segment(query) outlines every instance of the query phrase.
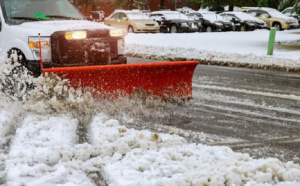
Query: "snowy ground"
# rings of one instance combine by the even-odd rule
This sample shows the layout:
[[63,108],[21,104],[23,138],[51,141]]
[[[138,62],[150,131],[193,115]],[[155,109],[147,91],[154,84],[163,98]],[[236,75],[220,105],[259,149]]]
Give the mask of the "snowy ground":
[[1,140],[5,141],[7,132],[6,128],[17,128],[14,135],[11,139],[10,149],[0,154],[0,160],[2,168],[3,184],[12,185],[93,185],[93,180],[101,175],[108,185],[202,185],[206,184],[217,185],[295,185],[300,184],[300,166],[291,162],[285,163],[273,158],[261,159],[253,159],[246,154],[236,153],[227,147],[207,146],[199,144],[189,144],[181,137],[175,135],[154,133],[146,130],[138,130],[127,128],[117,120],[110,117],[104,113],[95,114],[86,126],[88,139],[85,143],[78,144],[77,130],[80,120],[68,112],[59,114],[49,113],[40,114],[27,110],[25,114],[21,115],[20,123],[9,122],[8,118],[15,114],[20,114],[26,105],[15,104],[15,106],[5,104],[1,106],[2,115],[1,120]]
[[267,68],[299,71],[300,67],[300,54],[299,50],[300,34],[300,30],[293,30],[277,32],[276,35],[274,52],[273,56],[268,56],[267,51],[269,32],[268,30],[258,30],[253,32],[239,32],[205,33],[192,33],[188,34],[184,33],[180,34],[129,34],[126,38],[126,49],[128,55],[146,58],[170,60],[198,60],[202,63],[224,65],[261,68]]
[[[0,118],[0,184],[12,186],[27,185],[32,186],[45,185],[49,186],[54,185],[109,185],[113,186],[126,185],[247,185],[300,185],[300,165],[289,162],[282,162],[275,158],[253,159],[247,154],[237,153],[225,146],[208,146],[200,144],[190,144],[183,138],[174,134],[154,133],[148,130],[139,130],[131,128],[130,124],[136,121],[135,114],[152,114],[151,109],[162,103],[153,101],[146,104],[128,100],[118,100],[113,103],[105,101],[93,100],[89,95],[75,96],[75,92],[61,91],[63,85],[46,77],[38,79],[37,83],[43,91],[34,90],[29,101],[23,102],[8,100],[1,94]],[[276,50],[273,57],[265,56],[268,31],[255,31],[257,32],[238,33],[238,36],[233,36],[234,33],[224,33],[220,34],[212,33],[178,34],[131,34],[126,37],[127,44],[127,53],[149,57],[170,58],[182,58],[226,60],[236,63],[276,63],[287,68],[299,68],[300,53],[296,51],[288,51],[284,49]],[[298,35],[290,31],[277,33],[281,42],[290,42],[298,40]],[[172,109],[172,104],[164,103],[165,109]],[[217,42],[210,41],[211,37],[221,39]],[[243,39],[242,43],[232,37]]]

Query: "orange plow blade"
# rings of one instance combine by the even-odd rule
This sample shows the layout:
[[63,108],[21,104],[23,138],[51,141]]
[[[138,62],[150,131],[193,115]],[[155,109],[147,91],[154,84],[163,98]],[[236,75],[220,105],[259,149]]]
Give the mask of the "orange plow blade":
[[43,73],[54,73],[64,78],[69,80],[70,85],[76,88],[80,87],[91,88],[99,95],[108,95],[114,97],[129,95],[136,93],[140,93],[165,99],[174,99],[172,98],[188,99],[192,98],[192,79],[194,70],[198,63],[197,61],[181,61],[177,62],[170,62],[148,63],[137,64],[115,65],[93,66],[69,67],[49,68],[43,69]]

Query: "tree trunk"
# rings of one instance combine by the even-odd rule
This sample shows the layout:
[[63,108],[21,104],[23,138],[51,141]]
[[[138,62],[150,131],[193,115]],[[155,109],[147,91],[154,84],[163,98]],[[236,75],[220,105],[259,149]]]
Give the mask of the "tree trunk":
[[129,1],[128,9],[131,10],[132,10],[133,6],[133,0],[129,0],[128,3]]
[[164,0],[161,0],[160,9],[165,9],[164,2]]

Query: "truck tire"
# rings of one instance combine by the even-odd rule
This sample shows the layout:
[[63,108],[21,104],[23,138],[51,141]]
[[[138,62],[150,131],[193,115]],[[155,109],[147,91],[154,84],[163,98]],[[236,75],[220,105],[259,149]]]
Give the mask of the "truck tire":
[[14,100],[17,100],[22,101],[26,99],[28,95],[28,91],[32,89],[34,86],[30,79],[32,78],[32,73],[27,69],[26,64],[26,59],[24,54],[18,49],[11,49],[8,53],[7,57],[8,57],[5,68],[7,69],[7,73],[3,73],[0,78],[1,90],[4,94]]

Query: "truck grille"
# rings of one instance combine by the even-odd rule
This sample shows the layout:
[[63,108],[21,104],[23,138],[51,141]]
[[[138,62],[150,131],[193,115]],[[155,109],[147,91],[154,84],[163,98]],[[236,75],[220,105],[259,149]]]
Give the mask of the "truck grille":
[[98,65],[107,64],[108,60],[118,58],[117,45],[117,38],[113,38],[109,36],[108,30],[93,30],[91,31],[87,31],[87,38],[82,40],[66,40],[64,36],[65,32],[61,31],[53,33],[51,36],[52,61],[52,66],[60,67],[65,66],[75,66],[94,65]]

